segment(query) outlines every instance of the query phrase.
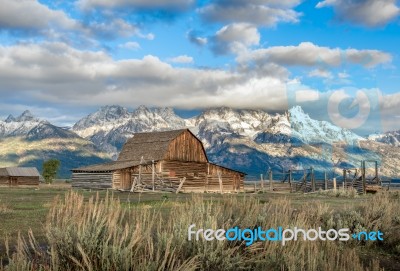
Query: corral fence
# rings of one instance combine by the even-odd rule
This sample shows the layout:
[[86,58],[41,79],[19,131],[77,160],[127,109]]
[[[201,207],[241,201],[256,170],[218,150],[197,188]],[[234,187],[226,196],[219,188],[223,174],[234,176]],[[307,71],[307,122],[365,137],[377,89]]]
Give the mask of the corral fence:
[[[282,172],[274,172],[268,169],[265,180],[263,174],[261,174],[258,190],[268,191],[276,191],[299,192],[307,193],[314,192],[321,190],[341,189],[354,189],[360,194],[364,194],[368,192],[376,192],[383,189],[388,190],[391,188],[400,188],[400,179],[381,178],[379,175],[378,161],[362,160],[360,168],[342,168],[342,176],[330,174],[326,171],[322,172],[316,172],[313,167],[306,169],[294,169],[282,170]],[[373,163],[373,170],[374,174],[370,175],[366,175],[366,165]],[[257,184],[254,182],[254,189],[257,190]]]

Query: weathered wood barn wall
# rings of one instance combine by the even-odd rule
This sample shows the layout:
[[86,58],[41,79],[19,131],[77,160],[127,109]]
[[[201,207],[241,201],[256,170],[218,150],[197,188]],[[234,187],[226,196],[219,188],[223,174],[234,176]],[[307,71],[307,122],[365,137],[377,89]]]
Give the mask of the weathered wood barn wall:
[[37,169],[33,167],[10,167],[6,168],[0,168],[0,185],[15,186],[35,186],[39,185],[40,179],[40,175]]
[[244,173],[223,167],[209,162],[205,151],[202,142],[187,129],[181,130],[135,134],[123,147],[117,161],[109,163],[73,169],[73,187],[90,188],[109,188],[125,190],[130,190],[137,184],[147,187],[153,187],[157,190],[167,187],[177,187],[182,183],[180,189],[184,192],[198,192],[213,191],[226,192],[239,191],[243,189]]

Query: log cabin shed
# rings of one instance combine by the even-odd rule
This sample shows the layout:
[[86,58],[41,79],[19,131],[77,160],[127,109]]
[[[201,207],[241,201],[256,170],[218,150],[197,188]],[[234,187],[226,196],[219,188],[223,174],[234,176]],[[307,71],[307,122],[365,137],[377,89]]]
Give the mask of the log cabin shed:
[[196,192],[231,192],[244,190],[244,173],[214,164],[209,162],[202,142],[188,129],[181,130],[141,133],[137,133],[125,143],[116,161],[108,163],[83,167],[72,170],[72,186],[76,188],[99,189],[135,190],[148,189],[169,191]]
[[0,168],[0,185],[15,186],[38,186],[40,181],[40,175],[38,171],[35,167],[8,167],[6,168]]

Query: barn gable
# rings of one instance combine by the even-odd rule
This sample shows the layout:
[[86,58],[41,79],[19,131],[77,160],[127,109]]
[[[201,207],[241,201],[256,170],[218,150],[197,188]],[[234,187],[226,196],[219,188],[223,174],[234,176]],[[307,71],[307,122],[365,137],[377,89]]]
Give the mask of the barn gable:
[[184,161],[201,162],[208,162],[208,159],[202,143],[199,139],[190,132],[190,130],[186,129],[169,143],[168,149],[163,158],[163,159],[168,160]]
[[117,161],[141,161],[142,157],[145,161],[154,160],[156,161],[165,159],[170,160],[192,161],[199,162],[207,162],[208,160],[203,146],[200,140],[196,137],[187,129],[182,129],[180,130],[157,132],[138,133],[133,135],[133,137],[126,142],[121,151]]

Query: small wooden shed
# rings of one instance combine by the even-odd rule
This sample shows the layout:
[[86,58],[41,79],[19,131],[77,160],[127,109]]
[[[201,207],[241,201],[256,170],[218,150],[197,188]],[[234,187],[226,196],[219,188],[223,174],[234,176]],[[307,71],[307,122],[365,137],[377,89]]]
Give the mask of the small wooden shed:
[[181,129],[172,131],[141,133],[134,134],[132,138],[127,141],[120,153],[117,161],[109,163],[84,167],[72,170],[72,186],[84,188],[110,188],[122,190],[146,189],[163,190],[170,188],[172,192],[177,189],[186,192],[205,192],[209,191],[224,192],[230,192],[243,190],[244,173],[218,165],[209,162],[202,142],[188,129]]
[[15,186],[25,186],[23,185],[31,186],[35,186],[39,185],[40,175],[38,171],[35,167],[9,167],[5,168],[0,168],[0,185]]

